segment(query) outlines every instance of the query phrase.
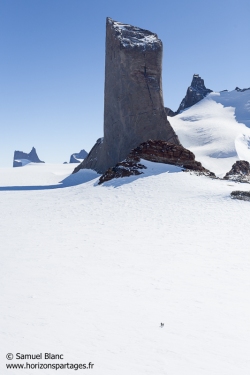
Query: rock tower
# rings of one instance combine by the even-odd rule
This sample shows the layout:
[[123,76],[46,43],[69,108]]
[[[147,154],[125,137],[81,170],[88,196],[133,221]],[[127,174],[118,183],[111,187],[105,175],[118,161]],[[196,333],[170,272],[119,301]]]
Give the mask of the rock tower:
[[162,43],[155,33],[107,18],[106,25],[106,49],[105,72],[104,115],[104,137],[98,140],[85,160],[76,168],[75,172],[82,168],[90,168],[102,173],[126,157],[132,149],[148,139],[167,141],[176,144],[180,144],[178,138],[167,119],[163,103],[162,86]]
[[13,166],[14,167],[20,167],[30,162],[37,163],[44,163],[44,161],[41,161],[38,156],[35,148],[33,146],[32,149],[30,153],[25,153],[21,151],[14,151]]

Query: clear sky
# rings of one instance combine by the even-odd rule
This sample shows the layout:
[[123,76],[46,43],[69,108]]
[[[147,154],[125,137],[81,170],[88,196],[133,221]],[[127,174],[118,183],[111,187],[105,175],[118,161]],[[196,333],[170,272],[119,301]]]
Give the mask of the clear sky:
[[156,32],[163,43],[164,50],[163,65],[163,90],[165,106],[176,110],[185,94],[194,73],[200,74],[208,88],[218,91],[225,89],[232,90],[237,86],[242,88],[250,86],[249,68],[250,0],[173,0],[122,0],[0,0],[0,125],[1,129],[0,156],[0,166],[7,167],[12,166],[14,149],[30,153],[32,146],[36,147],[40,159],[49,162],[60,162],[69,161],[70,154],[78,152],[83,148],[89,151],[97,139],[103,135],[104,64],[105,58],[105,25],[107,16],[121,22],[127,23]]

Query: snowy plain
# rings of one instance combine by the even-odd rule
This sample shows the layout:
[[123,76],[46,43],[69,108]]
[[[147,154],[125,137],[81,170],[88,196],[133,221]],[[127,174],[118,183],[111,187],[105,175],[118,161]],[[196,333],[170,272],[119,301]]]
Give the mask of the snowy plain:
[[[232,200],[229,193],[234,190],[249,190],[249,184],[241,184],[183,172],[179,168],[167,165],[145,162],[148,168],[144,175],[118,179],[98,185],[98,174],[87,169],[71,175],[74,165],[29,164],[21,168],[0,168],[1,294],[1,349],[2,357],[0,371],[2,375],[71,373],[75,370],[6,370],[6,353],[64,353],[64,359],[56,363],[95,363],[91,373],[105,375],[161,375],[250,375],[250,300],[249,296],[250,276],[250,259],[249,202]],[[45,362],[34,360],[29,363]]]

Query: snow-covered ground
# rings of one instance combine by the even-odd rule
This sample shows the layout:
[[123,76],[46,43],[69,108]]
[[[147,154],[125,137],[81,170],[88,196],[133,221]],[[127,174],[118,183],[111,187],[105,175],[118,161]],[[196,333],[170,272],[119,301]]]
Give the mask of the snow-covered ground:
[[231,168],[232,164],[238,159],[250,161],[250,90],[240,92],[235,90],[230,92],[225,91],[219,93],[213,92],[201,101],[174,117],[169,117],[169,121],[178,135],[183,146],[191,150],[195,155],[197,160],[202,162],[203,166],[220,176],[224,176]]
[[[94,363],[91,373],[101,375],[217,375],[250,375],[250,300],[249,296],[250,276],[250,259],[249,202],[232,200],[229,193],[233,190],[250,190],[249,185],[201,177],[184,172],[173,166],[145,162],[148,167],[145,175],[114,180],[99,186],[97,173],[90,171],[81,171],[71,176],[74,165],[29,164],[25,167],[0,169],[0,191],[1,213],[0,218],[1,252],[0,274],[1,282],[1,359],[0,373],[12,375],[39,373],[53,375],[56,370],[7,370],[4,363],[49,363],[54,361],[35,360],[5,361],[6,353],[42,353],[46,352],[64,354],[64,360],[54,360],[55,363]],[[74,374],[74,370],[58,370],[57,373]],[[228,109],[228,118],[233,115]]]

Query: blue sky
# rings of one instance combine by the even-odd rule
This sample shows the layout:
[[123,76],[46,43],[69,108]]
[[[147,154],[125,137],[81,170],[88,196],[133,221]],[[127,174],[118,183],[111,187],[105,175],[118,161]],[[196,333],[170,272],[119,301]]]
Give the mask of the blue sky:
[[242,88],[250,86],[249,68],[250,4],[249,0],[220,0],[202,1],[132,0],[121,1],[117,0],[96,1],[76,0],[0,0],[0,122],[1,132],[0,155],[0,166],[7,167],[12,166],[14,149],[29,152],[35,145],[39,158],[45,161],[62,163],[69,160],[70,154],[83,148],[89,151],[97,139],[103,135],[104,62],[105,58],[105,25],[107,16],[119,21],[141,27],[157,33],[164,45],[163,70],[163,91],[165,105],[176,110],[185,94],[194,73],[200,74],[208,88],[218,91],[225,89],[232,90],[237,86]]

